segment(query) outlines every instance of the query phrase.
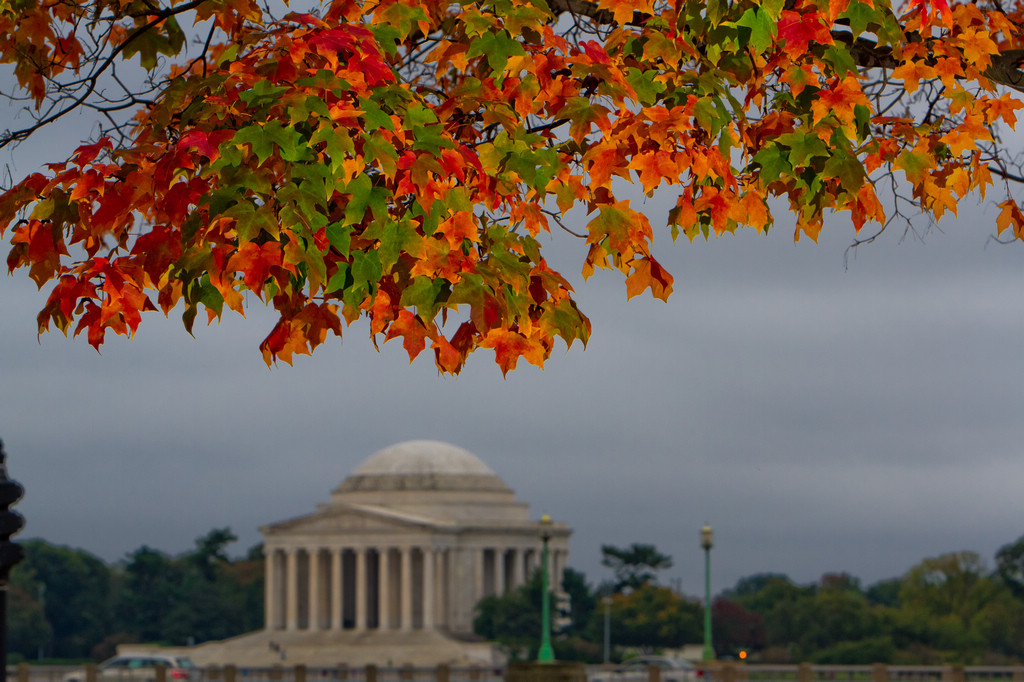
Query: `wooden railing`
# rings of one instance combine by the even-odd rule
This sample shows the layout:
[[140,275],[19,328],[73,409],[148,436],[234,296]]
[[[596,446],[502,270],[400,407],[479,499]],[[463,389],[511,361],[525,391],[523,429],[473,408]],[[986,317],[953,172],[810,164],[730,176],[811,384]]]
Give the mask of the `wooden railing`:
[[[1024,682],[1024,666],[902,666],[878,664],[870,665],[783,665],[719,663],[699,667],[691,682]],[[334,667],[281,666],[267,667],[232,666],[196,668],[188,682],[503,682],[505,669],[499,667],[462,667],[442,665],[435,667],[391,666],[349,666],[342,664]],[[23,663],[8,669],[8,678],[14,682],[65,682],[65,677],[72,673],[84,673],[83,682],[179,682],[161,669],[154,671],[153,679],[98,676],[95,664],[83,666],[31,666]],[[645,672],[625,674],[620,666],[587,665],[588,678],[620,680],[624,682],[664,682],[660,671],[652,668]]]

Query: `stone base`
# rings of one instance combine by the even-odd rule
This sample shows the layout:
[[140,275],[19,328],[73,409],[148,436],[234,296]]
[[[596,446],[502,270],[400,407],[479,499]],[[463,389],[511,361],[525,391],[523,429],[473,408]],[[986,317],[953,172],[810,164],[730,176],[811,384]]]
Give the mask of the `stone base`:
[[[400,666],[407,665],[433,667],[438,665],[491,667],[504,664],[505,658],[496,645],[486,642],[462,642],[441,631],[431,630],[395,631],[347,631],[295,632],[262,630],[226,640],[205,643],[191,647],[160,648],[160,651],[188,656],[199,666],[268,667],[278,665],[287,667],[302,664],[308,667],[327,668],[345,664],[351,667],[362,667],[369,664],[381,666]],[[120,645],[117,652],[123,654],[138,653],[155,648],[142,645]]]
[[506,671],[505,682],[587,682],[586,669],[584,663],[555,661],[547,663],[535,662],[509,662]]

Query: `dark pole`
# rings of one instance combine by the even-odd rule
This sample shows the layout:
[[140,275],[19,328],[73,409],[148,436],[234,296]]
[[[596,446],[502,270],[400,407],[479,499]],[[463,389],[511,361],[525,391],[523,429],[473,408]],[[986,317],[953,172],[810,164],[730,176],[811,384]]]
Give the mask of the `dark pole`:
[[1,440],[0,442],[0,682],[6,682],[7,678],[7,586],[11,569],[24,558],[24,549],[19,545],[10,541],[10,538],[24,527],[24,518],[16,512],[9,510],[10,506],[20,500],[25,490],[20,484],[8,478],[6,464],[6,454]]

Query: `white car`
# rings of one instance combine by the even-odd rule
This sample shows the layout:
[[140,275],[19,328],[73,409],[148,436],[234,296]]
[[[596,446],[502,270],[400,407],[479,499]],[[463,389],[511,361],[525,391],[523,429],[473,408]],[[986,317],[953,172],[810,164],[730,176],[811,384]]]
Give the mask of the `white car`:
[[[154,653],[146,654],[117,656],[97,665],[96,682],[155,682],[158,666],[166,667],[166,682],[191,682],[199,678],[195,673],[196,667],[188,657]],[[86,671],[82,668],[69,673],[62,678],[62,682],[86,682]]]
[[604,669],[592,674],[589,678],[590,682],[647,682],[649,678],[649,667],[654,666],[660,669],[662,682],[696,682],[701,675],[697,669],[687,661],[663,656],[645,655],[630,659],[612,669]]

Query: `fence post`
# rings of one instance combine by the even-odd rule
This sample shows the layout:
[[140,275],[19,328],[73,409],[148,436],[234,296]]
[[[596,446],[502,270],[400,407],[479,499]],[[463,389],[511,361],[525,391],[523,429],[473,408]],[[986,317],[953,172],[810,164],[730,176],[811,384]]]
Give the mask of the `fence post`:
[[811,664],[806,662],[804,662],[799,664],[797,672],[797,682],[812,682],[813,676],[813,670]]
[[439,664],[436,669],[436,682],[450,682],[450,667],[446,664]]
[[232,664],[229,664],[224,667],[224,682],[236,682],[237,670],[236,666]]
[[20,662],[17,667],[17,678],[18,682],[29,682],[30,678],[30,668],[26,662]]
[[399,680],[414,680],[414,670],[412,664],[407,663],[399,668]]
[[887,664],[882,663],[874,663],[872,669],[872,682],[888,682],[889,677]]
[[1024,682],[1024,668],[1018,667],[1014,667],[1012,674],[1012,682]]
[[294,682],[306,682],[306,666],[302,664],[299,664],[294,667]]
[[469,669],[468,674],[468,679],[472,681],[479,680],[481,676],[480,673],[480,669],[474,666]]
[[155,667],[155,682],[166,682],[167,678],[167,669],[165,665],[160,664]]
[[337,667],[337,676],[338,680],[349,680],[349,669],[347,663],[339,663]]
[[365,669],[365,682],[378,682],[378,670],[377,666],[372,664],[368,664]]
[[736,682],[737,674],[735,663],[724,663],[720,666],[719,670],[722,682]]
[[95,663],[88,663],[85,667],[85,676],[86,682],[97,682],[97,667]]
[[276,664],[272,666],[268,672],[268,679],[278,681],[283,679],[283,669],[280,664]]
[[648,675],[648,682],[661,682],[661,668],[652,664],[647,667]]

